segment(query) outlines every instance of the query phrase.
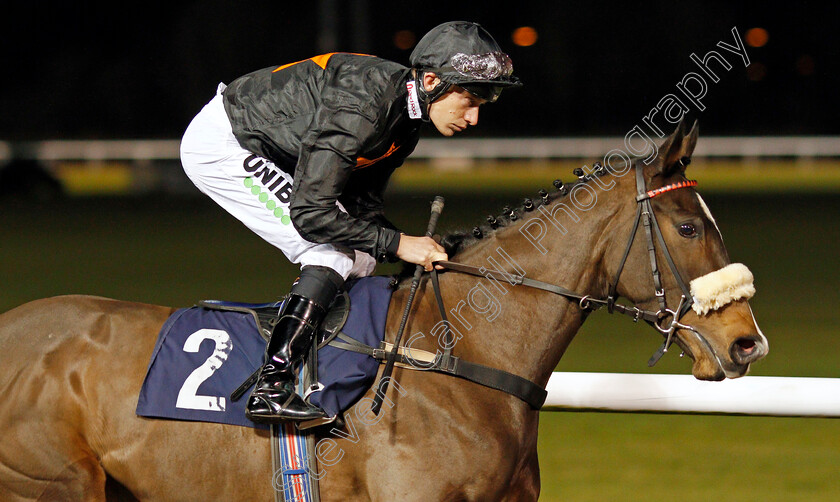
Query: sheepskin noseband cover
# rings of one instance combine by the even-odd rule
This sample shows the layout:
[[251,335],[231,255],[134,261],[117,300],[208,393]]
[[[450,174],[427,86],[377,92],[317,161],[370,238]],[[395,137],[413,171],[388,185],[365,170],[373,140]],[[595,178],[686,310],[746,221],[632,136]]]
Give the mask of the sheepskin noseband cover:
[[751,298],[754,294],[753,275],[745,265],[736,263],[700,277],[690,282],[690,289],[694,300],[692,308],[700,316],[724,306],[733,301]]

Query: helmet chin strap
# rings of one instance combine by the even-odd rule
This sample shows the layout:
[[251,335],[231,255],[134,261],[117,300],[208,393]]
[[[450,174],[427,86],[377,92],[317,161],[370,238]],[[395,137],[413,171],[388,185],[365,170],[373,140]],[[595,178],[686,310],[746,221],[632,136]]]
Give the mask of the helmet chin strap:
[[418,69],[415,72],[415,77],[416,87],[421,106],[422,119],[425,123],[430,121],[429,112],[430,105],[449,90],[452,84],[441,80],[439,82],[432,91],[426,91],[423,81],[423,77],[426,72]]

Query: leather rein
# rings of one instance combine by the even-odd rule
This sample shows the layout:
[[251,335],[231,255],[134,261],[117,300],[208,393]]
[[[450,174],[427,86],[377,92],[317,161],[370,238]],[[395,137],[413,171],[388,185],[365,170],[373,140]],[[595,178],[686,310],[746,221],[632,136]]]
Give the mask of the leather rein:
[[[449,261],[440,261],[433,263],[448,270],[482,278],[505,281],[512,285],[520,285],[559,295],[577,303],[582,310],[590,312],[606,307],[608,312],[623,314],[632,318],[635,323],[641,319],[653,327],[665,337],[664,343],[647,363],[651,367],[666,353],[673,342],[675,332],[679,329],[691,330],[705,341],[696,329],[680,322],[694,301],[686,281],[681,276],[669,251],[653,211],[650,199],[673,190],[696,186],[698,182],[689,180],[669,185],[653,190],[646,190],[642,168],[636,168],[637,208],[634,223],[618,269],[612,281],[607,298],[595,298],[590,295],[583,295],[560,286],[527,277],[523,274],[515,274]],[[616,302],[618,283],[635,239],[636,233],[640,225],[644,228],[654,287],[654,294],[658,302],[659,309],[655,311],[622,305]],[[431,280],[439,309],[445,328],[444,335],[444,349],[430,369],[436,370],[453,367],[453,363],[463,362],[451,354],[454,343],[442,298],[437,269],[431,271]],[[682,293],[680,301],[675,310],[668,307],[656,255],[656,241],[660,245],[666,261]],[[519,393],[497,386],[490,386],[517,396],[529,403],[532,408],[538,409],[545,400],[545,390],[529,380]],[[494,374],[499,382],[515,377],[522,387],[522,378],[498,369],[484,367],[488,374]],[[685,157],[677,161],[686,166],[690,160]],[[534,387],[543,390],[542,395]]]

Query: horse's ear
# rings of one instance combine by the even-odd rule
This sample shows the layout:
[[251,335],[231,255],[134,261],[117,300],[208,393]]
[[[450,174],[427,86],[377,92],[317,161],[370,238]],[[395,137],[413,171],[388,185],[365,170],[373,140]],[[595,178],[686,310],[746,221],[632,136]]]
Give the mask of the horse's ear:
[[684,156],[691,157],[696,146],[697,141],[699,136],[699,121],[695,120],[690,131],[683,141],[683,150]]
[[685,169],[689,162],[696,145],[699,133],[699,122],[695,120],[690,131],[686,131],[687,127],[684,120],[682,118],[673,134],[663,142],[659,149],[661,162],[659,164],[663,177],[667,177],[677,173],[684,174]]

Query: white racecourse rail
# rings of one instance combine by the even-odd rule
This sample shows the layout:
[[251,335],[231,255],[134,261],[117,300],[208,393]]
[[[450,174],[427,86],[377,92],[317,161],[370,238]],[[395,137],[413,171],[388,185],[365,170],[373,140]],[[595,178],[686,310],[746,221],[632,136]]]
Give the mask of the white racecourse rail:
[[[624,137],[543,137],[539,138],[459,138],[451,139],[433,138],[422,140],[410,158],[431,160],[460,159],[599,159],[610,150],[624,146]],[[73,160],[100,161],[109,160],[133,160],[137,161],[178,160],[180,139],[165,140],[140,139],[136,140],[53,140],[17,144],[0,141],[0,162],[11,160],[13,152],[17,157],[44,161]],[[695,157],[726,157],[747,158],[770,157],[820,158],[840,156],[840,136],[766,136],[724,137],[704,136],[693,155]]]
[[750,415],[806,417],[840,417],[840,378],[780,377],[751,376],[717,382],[700,381],[690,375],[554,372],[547,386],[548,396],[542,411],[600,411],[615,412]]

